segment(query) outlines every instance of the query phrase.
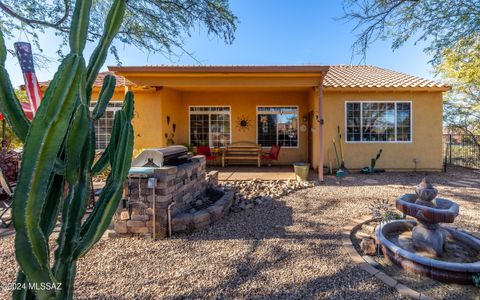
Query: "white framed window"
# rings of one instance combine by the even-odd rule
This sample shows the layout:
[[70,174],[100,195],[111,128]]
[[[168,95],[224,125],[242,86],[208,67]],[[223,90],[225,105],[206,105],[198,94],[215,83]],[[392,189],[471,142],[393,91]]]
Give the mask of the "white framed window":
[[224,147],[231,142],[231,110],[230,106],[189,106],[189,139],[192,146]]
[[[103,150],[107,147],[110,140],[114,117],[115,112],[121,109],[123,105],[123,101],[110,101],[107,107],[105,112],[102,117],[95,121],[96,150]],[[93,110],[97,102],[90,102],[90,111],[94,111]]]
[[345,139],[347,143],[353,143],[357,142],[366,143],[408,143],[412,141],[412,101],[347,101],[345,105]]
[[274,145],[278,145],[287,148],[298,148],[299,143],[298,106],[257,106],[257,143],[264,147],[270,147]]

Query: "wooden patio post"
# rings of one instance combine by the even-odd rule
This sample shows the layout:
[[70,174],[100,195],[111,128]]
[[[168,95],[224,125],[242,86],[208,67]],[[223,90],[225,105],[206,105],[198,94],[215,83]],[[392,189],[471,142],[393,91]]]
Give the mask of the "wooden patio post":
[[324,157],[323,136],[323,127],[324,123],[323,112],[323,79],[325,74],[322,74],[322,78],[318,87],[318,91],[319,111],[318,116],[319,128],[318,126],[319,149],[318,178],[320,182],[324,181],[323,169],[324,161]]

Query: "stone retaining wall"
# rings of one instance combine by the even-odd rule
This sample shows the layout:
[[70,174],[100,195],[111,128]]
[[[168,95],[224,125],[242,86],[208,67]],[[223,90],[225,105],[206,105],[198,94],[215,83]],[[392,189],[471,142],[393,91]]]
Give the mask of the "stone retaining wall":
[[[218,172],[206,173],[206,164],[204,156],[194,156],[190,162],[177,166],[169,166],[155,169],[153,174],[130,174],[125,183],[126,201],[121,202],[114,217],[113,224],[114,232],[118,235],[132,235],[152,237],[155,213],[155,223],[156,238],[165,238],[168,234],[168,208],[171,204],[172,226],[172,231],[177,232],[204,227],[223,216],[228,211],[233,199],[232,193],[225,193],[216,189],[218,181]],[[156,182],[154,188],[148,186],[149,180]],[[216,201],[204,201],[200,199],[215,199]],[[152,205],[155,198],[155,212]],[[224,199],[230,195],[230,199]]]

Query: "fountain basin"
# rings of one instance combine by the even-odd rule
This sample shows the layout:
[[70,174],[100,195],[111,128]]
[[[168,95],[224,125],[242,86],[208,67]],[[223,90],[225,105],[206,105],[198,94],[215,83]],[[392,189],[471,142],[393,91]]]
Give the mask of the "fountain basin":
[[402,239],[401,236],[403,234],[408,236],[417,224],[415,220],[396,220],[380,226],[376,228],[378,241],[382,246],[383,253],[390,261],[409,272],[432,278],[441,282],[463,284],[473,284],[472,276],[476,274],[480,273],[480,240],[468,234],[452,228],[442,227],[445,231],[450,245],[455,246],[470,252],[470,256],[463,259],[468,262],[456,262],[462,258],[457,259],[445,257],[446,258],[437,258],[429,257],[424,253],[414,253],[415,250],[409,248],[411,244],[407,238]]
[[408,215],[418,219],[420,221],[428,223],[453,223],[455,219],[459,212],[459,205],[449,200],[441,198],[437,198],[431,202],[435,205],[435,207],[431,207],[417,204],[414,202],[418,200],[418,195],[414,194],[406,194],[396,199],[396,208],[400,211]]

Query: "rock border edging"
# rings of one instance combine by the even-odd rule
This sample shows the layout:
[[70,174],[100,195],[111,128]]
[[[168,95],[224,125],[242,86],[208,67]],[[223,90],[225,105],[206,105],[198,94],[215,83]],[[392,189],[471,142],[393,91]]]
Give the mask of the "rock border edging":
[[350,223],[344,226],[342,233],[342,245],[344,249],[348,254],[354,263],[358,265],[360,268],[381,281],[385,284],[391,287],[396,289],[402,296],[409,297],[415,299],[420,299],[425,300],[429,299],[432,300],[434,299],[410,288],[399,282],[395,279],[385,273],[374,267],[371,263],[366,260],[358,253],[353,245],[351,238],[351,233],[357,228],[361,225],[372,220],[370,217],[363,217],[365,218],[355,219],[351,220]]

